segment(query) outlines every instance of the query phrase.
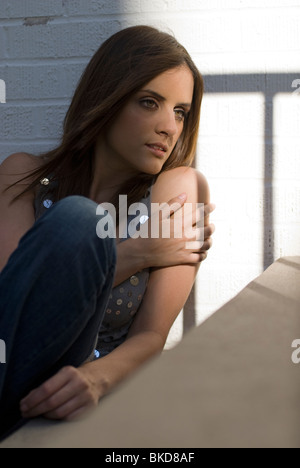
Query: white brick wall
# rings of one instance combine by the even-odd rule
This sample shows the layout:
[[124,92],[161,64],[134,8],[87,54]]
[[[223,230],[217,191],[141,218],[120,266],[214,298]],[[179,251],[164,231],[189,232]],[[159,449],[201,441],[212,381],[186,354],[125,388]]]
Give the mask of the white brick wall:
[[[219,207],[213,218],[217,226],[214,248],[209,258],[201,268],[196,287],[197,323],[201,322],[263,270],[271,260],[283,255],[300,255],[300,94],[291,85],[300,75],[300,0],[9,0],[0,0],[0,79],[6,82],[6,104],[0,104],[0,161],[17,149],[37,153],[54,146],[60,134],[62,120],[83,68],[103,40],[121,28],[138,24],[149,24],[173,32],[192,54],[205,78],[206,90],[203,107],[197,166],[209,179],[213,200]],[[182,317],[179,317],[173,330],[169,344],[182,336]]]

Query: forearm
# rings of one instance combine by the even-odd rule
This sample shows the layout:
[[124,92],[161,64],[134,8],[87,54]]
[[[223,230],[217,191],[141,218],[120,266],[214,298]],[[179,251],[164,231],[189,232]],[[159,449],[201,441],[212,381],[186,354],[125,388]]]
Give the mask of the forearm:
[[123,282],[136,273],[143,270],[143,269],[147,268],[146,260],[144,255],[139,246],[139,239],[134,239],[130,238],[118,244],[117,245],[117,264],[114,282],[113,288],[117,286]]
[[165,343],[160,335],[154,332],[143,332],[127,339],[126,341],[107,356],[92,362],[85,365],[93,376],[94,381],[99,390],[100,397],[110,392],[115,386],[126,378],[136,370],[149,359],[162,351]]

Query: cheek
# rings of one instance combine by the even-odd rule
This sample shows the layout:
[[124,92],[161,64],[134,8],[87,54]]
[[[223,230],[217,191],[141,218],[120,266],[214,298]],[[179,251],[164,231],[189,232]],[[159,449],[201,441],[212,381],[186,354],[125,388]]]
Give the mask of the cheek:
[[183,127],[179,127],[181,128],[178,128],[178,132],[174,137],[172,150],[174,150],[174,149],[183,133]]
[[122,140],[123,143],[134,144],[135,141],[140,141],[143,137],[143,135],[146,129],[146,122],[140,116],[137,112],[132,111],[128,111],[122,113],[119,118],[115,123],[111,130],[110,134],[115,140],[117,142]]

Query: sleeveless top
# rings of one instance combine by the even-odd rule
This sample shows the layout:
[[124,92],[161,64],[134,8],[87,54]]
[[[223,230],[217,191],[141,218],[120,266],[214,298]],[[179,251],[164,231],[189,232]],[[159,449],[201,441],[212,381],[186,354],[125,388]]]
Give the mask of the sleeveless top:
[[[98,336],[95,353],[93,353],[93,358],[103,357],[111,352],[125,341],[131,325],[140,307],[147,288],[150,273],[150,269],[145,269],[135,274],[119,285],[112,289]],[[51,191],[55,182],[51,182],[47,185],[41,185],[37,193],[34,204],[36,221],[54,204],[52,200]],[[146,206],[150,217],[151,209],[151,199],[153,182],[140,202]],[[128,220],[127,227],[120,242],[124,241],[129,237],[128,228],[131,221],[138,217],[135,215],[128,215]],[[141,223],[146,221],[148,217],[143,216],[144,220],[140,217]]]

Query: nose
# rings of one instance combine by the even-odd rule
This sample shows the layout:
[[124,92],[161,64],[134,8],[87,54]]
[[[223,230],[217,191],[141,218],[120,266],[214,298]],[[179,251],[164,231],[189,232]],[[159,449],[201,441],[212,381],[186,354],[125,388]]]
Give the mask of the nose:
[[178,131],[178,125],[173,108],[171,111],[167,110],[166,110],[162,113],[158,122],[157,121],[156,132],[159,134],[163,134],[167,136],[172,137],[176,135]]

